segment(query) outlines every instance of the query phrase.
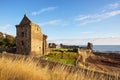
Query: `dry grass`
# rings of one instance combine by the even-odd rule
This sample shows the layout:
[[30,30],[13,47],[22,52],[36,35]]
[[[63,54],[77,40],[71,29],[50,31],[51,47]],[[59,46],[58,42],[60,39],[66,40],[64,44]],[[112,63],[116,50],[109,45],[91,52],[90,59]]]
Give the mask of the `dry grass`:
[[[43,80],[44,79],[45,80],[46,76],[45,78],[46,72],[45,74],[43,69],[38,69],[40,68],[36,67],[36,64],[32,62],[29,60],[30,61],[25,61],[21,59],[22,60],[14,60],[3,58],[1,58],[0,61],[0,80]],[[42,76],[41,74],[42,72]]]
[[[37,65],[38,62],[34,63],[36,62],[33,62],[32,58],[23,59],[25,58],[18,59],[14,59],[3,57],[1,58],[0,59],[0,80],[99,80],[97,79],[102,80],[112,80],[112,78],[108,76],[109,77],[107,77],[103,75],[99,75],[98,73],[98,75],[93,72],[85,72],[84,70],[80,72],[81,71],[77,71],[73,73],[74,72],[70,72],[66,71],[67,69],[63,66],[59,66],[59,65],[55,67],[50,70],[49,68],[48,70],[48,66],[47,66],[43,68]],[[117,80],[117,78],[115,79]]]

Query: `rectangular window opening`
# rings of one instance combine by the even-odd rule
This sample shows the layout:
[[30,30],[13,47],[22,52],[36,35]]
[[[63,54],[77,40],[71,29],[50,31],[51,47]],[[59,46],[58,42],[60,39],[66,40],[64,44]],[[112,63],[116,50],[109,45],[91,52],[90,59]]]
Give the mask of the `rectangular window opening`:
[[22,46],[24,46],[24,42],[22,40],[21,42]]
[[24,37],[24,32],[22,32],[22,37]]

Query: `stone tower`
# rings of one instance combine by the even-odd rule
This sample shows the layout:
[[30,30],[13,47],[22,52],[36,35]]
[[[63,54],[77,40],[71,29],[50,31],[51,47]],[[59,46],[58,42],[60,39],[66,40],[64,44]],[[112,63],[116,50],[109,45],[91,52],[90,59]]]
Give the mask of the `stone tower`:
[[16,53],[20,54],[31,55],[42,55],[46,54],[47,44],[46,38],[47,40],[47,35],[43,35],[41,30],[39,26],[40,25],[38,25],[34,23],[30,21],[32,20],[29,20],[29,19],[25,14],[22,20],[19,25],[16,25],[16,37],[17,35],[16,40],[16,49],[17,49]]

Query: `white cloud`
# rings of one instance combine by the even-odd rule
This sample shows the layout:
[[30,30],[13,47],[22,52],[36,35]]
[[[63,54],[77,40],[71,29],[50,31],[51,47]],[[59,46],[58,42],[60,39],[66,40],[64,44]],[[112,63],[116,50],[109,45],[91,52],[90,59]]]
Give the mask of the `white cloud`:
[[107,19],[120,14],[120,8],[119,10],[120,6],[120,1],[117,1],[117,2],[110,4],[109,4],[102,8],[102,9],[99,13],[95,14],[82,15],[75,17],[75,21],[79,22],[78,25],[78,26],[82,25],[86,25],[87,24],[99,22],[103,20]]
[[59,19],[52,19],[54,20],[45,21],[47,22],[43,22],[37,23],[41,26],[48,26],[48,25],[52,26],[56,26],[57,25],[58,26],[65,27],[69,25],[69,22]]
[[77,21],[81,20],[80,21],[87,19],[88,19],[92,16],[86,15],[80,15],[78,18],[77,16],[75,20],[79,20]]
[[32,15],[38,15],[45,12],[51,11],[56,9],[58,7],[46,7],[48,8],[44,8],[40,10],[32,12]]
[[62,21],[58,19],[54,20],[52,20],[45,22],[40,23],[38,24],[42,26],[47,25],[56,25],[60,23]]
[[14,35],[15,37],[15,27],[14,26],[10,24],[5,24],[7,25],[0,26],[0,32],[10,34],[10,35]]
[[80,34],[92,34],[94,32],[80,32]]
[[4,31],[3,32],[9,29],[12,25],[8,24],[1,26],[0,27],[0,31]]
[[119,7],[120,6],[119,2],[115,2],[117,3],[109,4],[108,7],[110,9],[115,9]]
[[86,15],[79,16],[74,19],[79,22],[79,25],[85,25],[89,23],[93,23],[102,21],[103,20],[107,19],[120,14],[120,10],[114,10],[114,11],[102,13],[100,14]]
[[107,5],[103,7],[102,12],[104,12],[117,9],[120,8],[120,1],[117,1],[117,2],[110,4]]

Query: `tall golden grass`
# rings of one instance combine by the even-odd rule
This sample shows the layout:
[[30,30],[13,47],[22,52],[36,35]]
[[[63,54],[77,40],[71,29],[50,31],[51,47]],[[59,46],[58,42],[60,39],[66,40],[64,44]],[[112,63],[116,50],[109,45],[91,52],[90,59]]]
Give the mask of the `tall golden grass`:
[[[97,75],[93,72],[91,72],[87,71],[89,72],[84,71],[84,70],[80,72],[81,71],[71,72],[67,71],[66,67],[62,66],[59,65],[51,69],[50,70],[48,66],[44,67],[44,68],[37,64],[40,62],[34,62],[32,58],[30,58],[24,59],[24,57],[22,58],[16,59],[18,58],[14,59],[5,57],[1,57],[0,60],[0,80],[112,80],[112,78],[108,76],[106,77],[107,76],[97,74]],[[119,79],[116,76],[115,80]]]

